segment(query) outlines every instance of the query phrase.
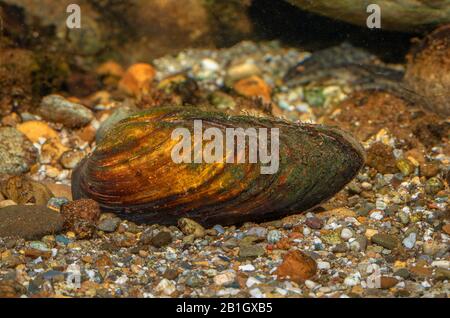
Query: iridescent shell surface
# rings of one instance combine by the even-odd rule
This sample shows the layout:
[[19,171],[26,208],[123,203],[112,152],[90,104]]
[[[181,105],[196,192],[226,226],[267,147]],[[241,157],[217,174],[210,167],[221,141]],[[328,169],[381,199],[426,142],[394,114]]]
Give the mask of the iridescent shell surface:
[[[289,123],[278,119],[246,116],[231,116],[223,113],[206,111],[191,107],[160,107],[134,115],[123,120],[110,130],[92,154],[83,160],[73,173],[72,188],[74,199],[89,198],[97,201],[104,211],[112,211],[123,217],[137,222],[173,224],[181,217],[191,218],[205,225],[241,223],[247,221],[262,221],[277,218],[307,210],[330,198],[352,180],[365,162],[362,147],[351,137],[338,129],[315,125]],[[172,149],[177,142],[170,137],[175,128],[183,127],[193,131],[194,120],[202,120],[203,129],[214,127],[223,131],[227,128],[279,128],[279,170],[273,174],[261,174],[261,163],[175,163],[171,156]]]

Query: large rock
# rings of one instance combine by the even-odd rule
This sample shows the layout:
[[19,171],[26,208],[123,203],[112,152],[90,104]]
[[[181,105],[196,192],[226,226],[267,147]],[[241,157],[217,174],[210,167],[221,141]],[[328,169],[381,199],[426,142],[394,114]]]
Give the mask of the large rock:
[[413,90],[423,96],[427,97],[430,102],[427,106],[429,110],[433,111],[445,117],[450,115],[450,24],[441,27],[436,30],[423,39],[412,51],[408,56],[408,62],[405,80]]
[[193,0],[118,0],[114,1],[102,0],[97,1],[85,0],[75,1],[81,7],[81,21],[82,27],[78,29],[70,29],[65,25],[69,14],[65,12],[68,5],[75,2],[71,0],[62,0],[58,1],[50,0],[3,0],[9,5],[13,5],[25,10],[27,26],[37,20],[44,27],[49,27],[55,29],[55,36],[65,44],[64,49],[76,55],[93,56],[100,54],[110,55],[114,50],[114,56],[122,58],[124,62],[150,61],[155,57],[192,46],[203,46],[226,45],[237,42],[250,34],[252,30],[252,25],[246,11],[251,1]]
[[0,127],[0,174],[21,174],[28,171],[32,165],[36,162],[37,156],[37,151],[30,140],[20,132],[14,128],[10,127]]
[[10,206],[0,209],[0,237],[13,237],[17,236],[29,240],[41,239],[43,236],[57,233],[61,231],[63,227],[63,219],[60,214],[44,206],[32,205],[16,205],[14,206]]
[[39,108],[39,113],[47,120],[54,122],[61,123],[65,126],[74,128],[77,127],[86,126],[94,117],[92,111],[80,104],[72,102],[59,95],[53,94],[55,95],[49,95],[43,98],[41,104]]
[[[438,1],[434,0],[379,0],[375,2],[381,9],[381,28],[386,30],[407,31],[412,32],[435,26],[441,24],[450,22],[450,0],[444,0]],[[286,0],[290,3],[304,10],[310,11],[315,13],[362,26],[366,26],[367,17],[372,13],[367,13],[367,6],[372,2],[349,0],[313,0]]]
[[11,200],[19,204],[27,204],[46,205],[51,197],[53,197],[52,193],[45,185],[41,183],[22,176],[13,176],[7,180],[2,184],[0,188],[3,194],[6,198]]

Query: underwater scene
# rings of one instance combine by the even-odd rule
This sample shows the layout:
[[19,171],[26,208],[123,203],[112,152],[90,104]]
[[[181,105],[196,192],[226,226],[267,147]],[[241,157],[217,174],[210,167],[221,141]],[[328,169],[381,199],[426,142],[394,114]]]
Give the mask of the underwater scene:
[[[308,298],[448,298],[450,293],[450,0],[377,0],[371,1],[321,0],[0,0],[0,298],[242,298],[265,299]],[[211,308],[181,307],[178,312],[208,313]],[[254,311],[271,312],[270,303],[259,303]]]

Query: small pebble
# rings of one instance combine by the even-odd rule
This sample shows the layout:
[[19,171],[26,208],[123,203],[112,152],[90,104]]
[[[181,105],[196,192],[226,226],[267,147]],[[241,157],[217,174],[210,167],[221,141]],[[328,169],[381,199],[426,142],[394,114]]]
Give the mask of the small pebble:
[[254,266],[250,264],[246,264],[246,265],[239,266],[239,270],[245,272],[251,272],[255,270],[255,267]]
[[274,244],[281,240],[282,235],[280,231],[276,230],[272,230],[268,232],[267,236],[267,240],[270,244]]
[[340,233],[342,239],[347,241],[348,240],[354,236],[353,231],[347,228],[343,228],[341,231],[341,235]]
[[371,237],[371,241],[374,243],[391,250],[395,249],[398,245],[398,239],[394,236],[387,234],[377,233]]
[[406,249],[411,249],[415,246],[416,240],[416,233],[412,232],[405,238],[404,238],[402,242]]
[[214,279],[213,278],[215,284],[221,286],[225,285],[229,285],[233,283],[235,281],[236,277],[236,273],[233,271],[228,271],[224,272],[215,276]]

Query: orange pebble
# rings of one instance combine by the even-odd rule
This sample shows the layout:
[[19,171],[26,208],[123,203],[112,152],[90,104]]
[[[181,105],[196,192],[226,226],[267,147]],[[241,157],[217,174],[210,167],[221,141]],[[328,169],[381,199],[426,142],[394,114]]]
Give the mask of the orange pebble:
[[237,93],[246,97],[261,97],[265,103],[269,103],[271,100],[271,89],[267,83],[261,78],[258,76],[254,75],[240,80],[234,84],[234,89]]
[[136,96],[140,96],[149,92],[150,86],[156,74],[155,69],[151,65],[143,63],[139,63],[133,65],[129,67],[119,83],[119,88],[127,94]]

